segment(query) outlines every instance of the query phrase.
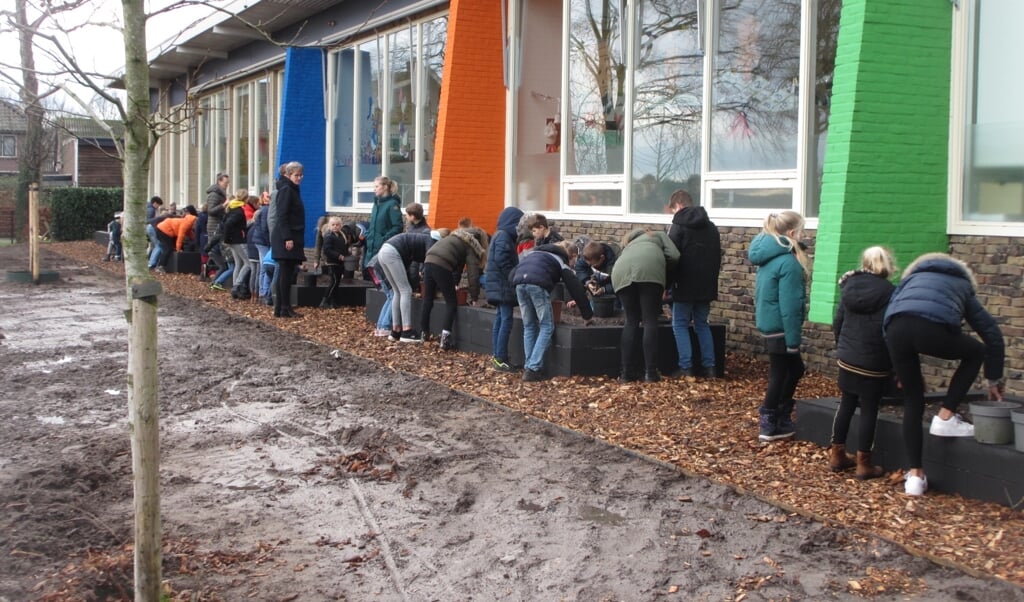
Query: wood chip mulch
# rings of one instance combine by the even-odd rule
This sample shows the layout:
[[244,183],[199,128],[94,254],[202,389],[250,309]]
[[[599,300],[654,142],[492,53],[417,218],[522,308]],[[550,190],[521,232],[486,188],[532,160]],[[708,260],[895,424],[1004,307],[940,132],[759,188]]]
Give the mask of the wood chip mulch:
[[[757,410],[764,392],[768,365],[758,358],[729,353],[725,379],[710,380],[686,379],[624,384],[605,377],[557,377],[541,383],[522,383],[519,374],[489,371],[488,358],[468,352],[442,352],[434,345],[399,344],[371,336],[373,326],[364,317],[362,308],[327,310],[300,307],[301,319],[275,321],[270,308],[262,304],[233,300],[227,292],[213,291],[194,275],[160,274],[159,279],[166,293],[194,300],[277,327],[342,352],[373,360],[391,369],[411,373],[502,406],[608,442],[678,467],[683,472],[708,478],[797,513],[844,526],[894,542],[910,552],[975,575],[989,575],[1024,586],[1024,514],[1015,508],[933,492],[916,499],[903,494],[902,473],[893,473],[884,478],[860,483],[849,474],[837,475],[828,471],[826,450],[812,443],[796,441],[760,444],[757,439]],[[103,249],[91,241],[49,244],[47,248],[77,261],[123,275],[122,263],[101,263]],[[800,383],[797,398],[835,397],[838,391],[832,378],[809,372]],[[849,588],[864,596],[886,577],[879,572]]]

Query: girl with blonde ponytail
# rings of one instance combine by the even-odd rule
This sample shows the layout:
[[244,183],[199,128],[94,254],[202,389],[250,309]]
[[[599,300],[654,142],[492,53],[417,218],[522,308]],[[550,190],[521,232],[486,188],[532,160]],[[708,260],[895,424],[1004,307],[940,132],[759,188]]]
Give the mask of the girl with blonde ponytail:
[[764,222],[764,229],[752,241],[748,254],[750,262],[758,268],[755,287],[755,325],[765,338],[766,348],[769,355],[769,378],[764,401],[759,410],[759,440],[766,442],[790,438],[796,433],[792,417],[795,389],[805,370],[800,351],[806,303],[806,290],[809,260],[799,242],[805,222],[803,216],[793,210],[769,214]]

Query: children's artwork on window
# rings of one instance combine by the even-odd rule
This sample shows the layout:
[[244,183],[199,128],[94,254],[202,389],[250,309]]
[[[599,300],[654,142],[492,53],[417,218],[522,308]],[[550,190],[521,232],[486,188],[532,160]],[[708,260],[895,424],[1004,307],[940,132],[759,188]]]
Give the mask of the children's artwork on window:
[[545,149],[547,153],[558,153],[560,149],[560,123],[553,118],[547,118],[545,128],[544,126]]

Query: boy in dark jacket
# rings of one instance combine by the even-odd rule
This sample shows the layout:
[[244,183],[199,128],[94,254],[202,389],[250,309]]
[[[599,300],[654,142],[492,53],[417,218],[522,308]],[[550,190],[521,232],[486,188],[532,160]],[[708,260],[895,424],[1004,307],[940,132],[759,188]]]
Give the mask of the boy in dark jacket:
[[575,261],[575,272],[578,280],[585,285],[592,295],[599,296],[606,294],[614,294],[610,276],[618,254],[616,248],[609,244],[595,241],[589,241],[583,246],[581,256]]
[[559,281],[563,282],[580,311],[586,325],[590,325],[593,314],[584,289],[568,264],[574,259],[575,248],[570,242],[558,244],[541,245],[523,256],[511,276],[521,310],[523,323],[525,366],[522,381],[533,382],[544,380],[543,363],[544,355],[550,344],[555,328],[551,305],[551,292]]
[[497,371],[508,372],[513,369],[509,364],[508,349],[510,335],[512,327],[512,315],[516,300],[516,290],[509,280],[512,272],[518,264],[516,228],[524,212],[514,207],[506,207],[499,215],[496,229],[488,250],[485,270],[484,289],[487,302],[496,307],[496,315],[492,330],[492,352],[491,367]]
[[[719,232],[715,224],[711,222],[704,208],[694,205],[691,195],[683,190],[677,190],[672,194],[669,207],[675,212],[668,235],[679,251],[680,258],[670,280],[670,287],[672,302],[673,330],[678,354],[678,367],[673,376],[696,376],[701,374],[714,379],[716,371],[713,339],[708,321],[712,301],[717,300],[718,284],[721,266],[722,251]],[[700,358],[700,369],[694,365],[690,333],[691,322],[699,344]]]

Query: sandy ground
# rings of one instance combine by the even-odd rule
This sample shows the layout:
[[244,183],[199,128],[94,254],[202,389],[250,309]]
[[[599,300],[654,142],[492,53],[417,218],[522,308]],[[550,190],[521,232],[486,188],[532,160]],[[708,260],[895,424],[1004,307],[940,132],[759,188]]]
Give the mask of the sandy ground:
[[[822,600],[867,595],[878,600],[1024,600],[1020,588],[936,565],[862,533],[822,525],[628,452],[361,359],[343,355],[262,324],[167,295],[160,304],[162,507],[165,538],[164,577],[175,600]],[[54,257],[43,256],[62,276],[58,283],[38,286],[0,282],[0,509],[0,600],[125,598],[131,586],[131,570],[89,572],[98,556],[124,554],[132,532],[130,443],[127,428],[125,301],[122,282],[88,266],[52,265]],[[0,248],[3,269],[25,269],[24,248]],[[86,590],[68,591],[73,577]]]

